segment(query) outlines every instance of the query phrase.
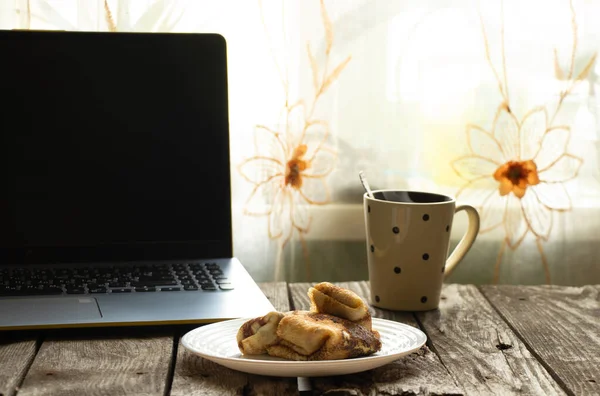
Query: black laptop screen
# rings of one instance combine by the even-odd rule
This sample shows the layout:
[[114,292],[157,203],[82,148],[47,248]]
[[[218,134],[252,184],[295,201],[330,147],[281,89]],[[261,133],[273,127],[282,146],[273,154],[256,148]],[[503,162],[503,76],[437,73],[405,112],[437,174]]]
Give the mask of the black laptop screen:
[[0,112],[0,259],[5,262],[83,261],[210,257],[231,255],[231,210],[225,41],[218,35],[184,34],[130,34],[0,31],[0,93],[4,98]]

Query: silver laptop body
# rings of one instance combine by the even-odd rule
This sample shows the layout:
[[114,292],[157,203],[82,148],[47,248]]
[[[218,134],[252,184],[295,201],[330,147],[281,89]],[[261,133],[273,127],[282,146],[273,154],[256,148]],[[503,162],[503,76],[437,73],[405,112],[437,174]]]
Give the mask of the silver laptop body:
[[226,48],[225,40],[217,34],[191,34],[0,31],[0,52],[5,60],[0,63],[1,94],[7,99],[0,109],[0,258],[0,330],[37,328],[200,323],[263,315],[274,308],[239,261],[233,256],[232,235]]

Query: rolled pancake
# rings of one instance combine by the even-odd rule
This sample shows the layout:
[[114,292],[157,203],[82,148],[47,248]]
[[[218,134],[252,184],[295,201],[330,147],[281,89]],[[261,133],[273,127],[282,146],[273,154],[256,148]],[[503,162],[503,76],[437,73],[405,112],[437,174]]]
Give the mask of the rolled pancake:
[[323,313],[346,319],[360,324],[372,331],[372,322],[368,307],[362,299],[358,295],[351,291],[334,285],[328,282],[322,282],[309,289],[308,294],[311,303],[310,312]]
[[281,341],[266,348],[269,355],[292,360],[334,360],[351,358],[369,355],[381,349],[381,342],[374,332],[357,323],[331,315],[304,311],[295,311],[287,314],[281,319],[277,328],[277,335]]
[[278,343],[279,339],[277,335],[277,328],[281,319],[285,316],[283,313],[273,311],[262,317],[249,320],[242,325],[238,331],[237,336],[238,347],[243,354],[251,355],[256,354],[262,354],[267,353],[267,348],[272,345]]
[[368,355],[381,350],[380,334],[372,328],[371,316],[365,302],[352,291],[338,287],[328,282],[322,282],[309,289],[308,293],[311,303],[310,311],[296,311],[284,313],[271,312],[264,316],[247,321],[239,329],[237,335],[238,347],[242,353],[248,355],[269,353],[269,355],[294,360],[336,360]]

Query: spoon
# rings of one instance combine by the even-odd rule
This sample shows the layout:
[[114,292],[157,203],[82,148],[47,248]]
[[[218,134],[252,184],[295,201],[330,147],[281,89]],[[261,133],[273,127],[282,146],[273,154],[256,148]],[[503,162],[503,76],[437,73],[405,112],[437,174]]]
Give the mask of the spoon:
[[371,190],[367,180],[365,176],[364,175],[363,171],[359,171],[359,177],[362,185],[370,198],[374,198],[373,194]]

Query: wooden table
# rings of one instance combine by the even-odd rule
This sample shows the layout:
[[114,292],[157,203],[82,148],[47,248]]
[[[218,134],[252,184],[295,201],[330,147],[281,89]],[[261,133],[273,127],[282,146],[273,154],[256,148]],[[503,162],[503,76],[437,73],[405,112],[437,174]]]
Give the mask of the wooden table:
[[[311,384],[314,395],[444,395],[449,394],[600,395],[600,286],[570,287],[445,285],[439,310],[413,314],[373,309],[374,316],[402,322],[422,329],[428,335],[428,343],[420,351],[381,368],[349,376],[313,378]],[[233,371],[192,355],[182,348],[179,340],[184,328],[136,328],[132,329],[79,329],[33,333],[0,333],[0,396],[67,395],[295,395],[299,393],[296,379],[257,376]],[[308,308],[307,284],[268,283],[260,286],[279,311]],[[366,297],[369,289],[366,282],[338,283]]]

